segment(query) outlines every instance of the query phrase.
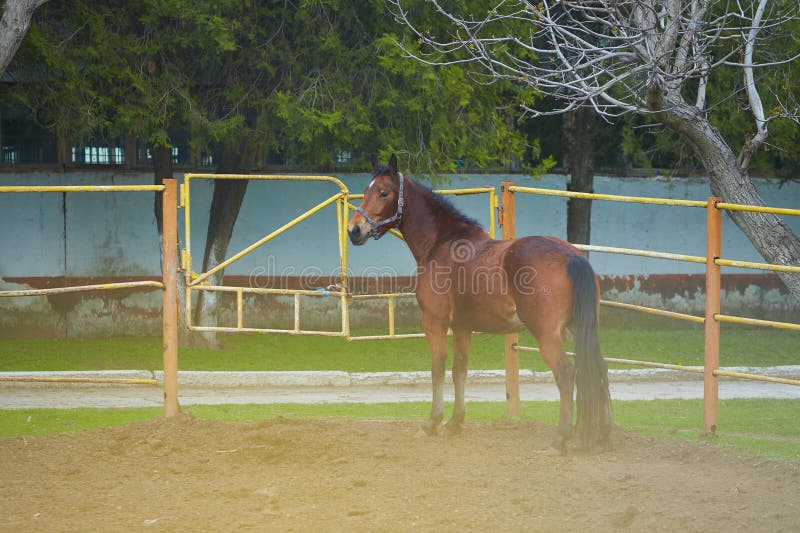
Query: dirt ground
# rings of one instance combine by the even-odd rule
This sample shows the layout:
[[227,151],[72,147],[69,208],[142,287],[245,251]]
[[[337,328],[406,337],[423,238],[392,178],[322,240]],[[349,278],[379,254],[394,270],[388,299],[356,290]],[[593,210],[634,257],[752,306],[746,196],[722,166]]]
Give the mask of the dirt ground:
[[0,530],[5,531],[405,531],[413,529],[428,531],[800,531],[800,466],[735,456],[703,442],[672,442],[614,431],[615,450],[598,454],[553,455],[547,446],[555,431],[552,426],[528,422],[468,423],[460,436],[422,437],[415,423],[390,421],[314,420],[275,420],[252,425],[180,417],[161,419],[116,428],[36,439],[22,438],[0,441]]

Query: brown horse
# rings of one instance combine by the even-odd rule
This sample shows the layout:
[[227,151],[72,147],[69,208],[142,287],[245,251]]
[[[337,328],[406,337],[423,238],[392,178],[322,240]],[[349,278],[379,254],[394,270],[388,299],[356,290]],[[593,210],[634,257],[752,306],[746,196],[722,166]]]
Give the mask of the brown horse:
[[[543,359],[551,368],[560,393],[560,421],[554,447],[563,451],[572,431],[573,391],[577,384],[577,432],[583,446],[607,445],[612,422],[606,363],[601,354],[598,337],[599,284],[590,264],[574,246],[554,237],[530,237],[501,241],[492,239],[480,225],[457,211],[447,200],[399,172],[394,154],[387,165],[379,165],[373,156],[374,178],[365,190],[363,201],[348,224],[349,238],[355,245],[362,245],[371,237],[377,239],[394,226],[402,233],[418,265],[416,295],[423,314],[423,329],[431,351],[433,400],[429,419],[422,425],[427,434],[436,434],[443,417],[442,385],[444,380],[448,329],[452,329],[454,340],[453,378],[455,390],[455,404],[452,417],[445,426],[447,433],[458,433],[465,416],[464,388],[472,332],[509,333],[528,328],[537,339]],[[572,330],[576,344],[575,368],[570,362],[562,346],[564,328]]]

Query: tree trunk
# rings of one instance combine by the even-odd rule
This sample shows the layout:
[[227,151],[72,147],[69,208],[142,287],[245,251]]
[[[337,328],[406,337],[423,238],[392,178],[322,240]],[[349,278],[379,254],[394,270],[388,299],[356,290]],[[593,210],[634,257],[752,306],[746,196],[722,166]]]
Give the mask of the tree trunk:
[[58,131],[58,128],[56,134],[57,156],[57,164],[59,172],[65,172],[67,165],[71,163],[71,154],[69,141],[64,134]]
[[[593,193],[594,167],[594,129],[596,125],[595,116],[591,109],[581,108],[563,115],[563,132],[568,146],[565,159],[570,176],[570,180],[567,185],[567,191]],[[579,244],[589,244],[591,231],[591,214],[592,200],[571,198],[567,202],[567,239],[570,243]]]
[[[712,195],[722,197],[724,202],[763,206],[764,202],[758,193],[746,170],[739,167],[734,153],[719,133],[696,108],[677,99],[660,108],[669,110],[659,112],[659,117],[668,127],[681,134],[690,142],[709,175]],[[767,262],[782,265],[800,265],[800,238],[776,215],[738,211],[727,211],[728,215],[744,233]],[[781,279],[796,299],[800,302],[800,274],[778,273]]]
[[[133,169],[136,162],[136,136],[130,132],[126,132],[124,139],[124,168],[128,170]],[[154,168],[154,172],[158,173],[158,169]],[[170,176],[172,172],[170,169]]]
[[[170,146],[161,145],[151,147],[154,176],[154,183],[159,186],[164,179],[171,179],[173,175],[172,151]],[[162,212],[162,195],[159,193],[154,193],[154,211],[159,235],[161,235],[163,227]]]
[[[245,180],[215,180],[203,264],[203,273],[225,260],[235,223],[249,182]],[[251,169],[252,150],[227,145],[219,153],[217,173],[242,174]],[[194,312],[194,324],[207,327],[215,327],[218,323],[218,292],[197,291],[197,300]],[[201,337],[209,347],[220,347],[215,332],[203,332]],[[221,285],[223,281],[224,269],[207,278],[211,285]],[[245,141],[239,146],[246,146]]]
[[48,0],[6,0],[3,4],[2,18],[0,18],[0,75],[3,74],[19,48],[29,27],[34,10]]

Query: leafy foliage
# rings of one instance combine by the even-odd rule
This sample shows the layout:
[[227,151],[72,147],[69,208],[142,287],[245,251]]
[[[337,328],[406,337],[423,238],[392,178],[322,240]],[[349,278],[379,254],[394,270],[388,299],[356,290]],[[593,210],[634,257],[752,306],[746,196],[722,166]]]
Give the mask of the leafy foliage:
[[125,1],[112,4],[85,0],[71,3],[48,3],[39,12],[12,68],[19,79],[12,96],[34,113],[38,122],[69,142],[133,135],[153,146],[169,146],[185,135],[195,160],[224,146],[257,155],[251,165],[262,166],[267,160],[326,167],[333,165],[336,154],[345,151],[355,153],[354,165],[366,166],[369,152],[395,152],[405,157],[405,167],[417,171],[455,171],[457,159],[471,166],[506,166],[526,156],[533,162],[539,157],[534,144],[527,141],[516,126],[519,104],[536,97],[530,89],[510,84],[490,86],[475,85],[464,70],[457,67],[434,70],[405,59],[392,41],[404,38],[380,0],[358,1],[255,2],[166,0]]
[[[487,85],[462,64],[434,67],[407,59],[397,42],[414,52],[421,46],[387,11],[383,0],[345,1],[256,2],[165,0],[124,1],[111,4],[91,0],[67,3],[49,2],[37,10],[31,28],[10,70],[18,81],[10,95],[26,107],[35,121],[69,143],[133,136],[154,147],[188,143],[194,162],[228,144],[245,154],[257,154],[250,164],[259,168],[267,162],[332,167],[339,152],[353,153],[352,167],[368,166],[368,153],[399,153],[402,167],[427,173],[454,172],[461,166],[507,168],[520,162],[531,171],[545,171],[564,159],[559,121],[522,119],[520,109],[540,100],[529,86],[503,79]],[[646,117],[625,117],[602,127],[597,164],[606,167],[675,167],[701,169],[691,149],[677,136]],[[738,68],[714,69],[708,91],[709,119],[737,149],[753,127]],[[751,168],[758,174],[794,176],[798,167],[800,132],[789,120],[771,122],[768,146],[757,154]],[[775,93],[794,95],[788,105],[796,105],[800,64],[796,61],[758,69],[759,83],[775,88]],[[800,43],[800,22],[790,21],[781,35],[769,34],[769,46],[756,46],[757,60],[791,56]],[[453,29],[420,0],[406,3],[426,32],[445,35]],[[483,2],[459,0],[450,3],[461,13],[483,8]],[[767,97],[764,104],[773,110],[777,102]],[[725,55],[723,40],[716,54]]]

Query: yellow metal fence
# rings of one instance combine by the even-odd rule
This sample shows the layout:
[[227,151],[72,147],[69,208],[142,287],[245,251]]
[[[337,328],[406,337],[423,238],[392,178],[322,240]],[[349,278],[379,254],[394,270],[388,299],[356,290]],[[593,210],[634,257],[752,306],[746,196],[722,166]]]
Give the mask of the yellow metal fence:
[[[65,193],[88,192],[140,192],[144,191],[155,192],[162,192],[166,189],[164,185],[117,185],[113,186],[0,186],[0,193]],[[0,291],[0,297],[17,297],[47,295],[103,290],[125,289],[132,288],[164,288],[163,282],[149,280],[126,282],[86,285],[45,289],[7,291]]]
[[[301,335],[349,336],[349,321],[347,311],[347,212],[346,205],[349,191],[342,181],[330,176],[253,175],[207,174],[186,174],[181,189],[181,206],[184,210],[185,238],[184,250],[181,255],[182,267],[185,273],[186,295],[186,320],[188,329],[195,331],[239,332],[260,333],[277,333]],[[246,248],[234,254],[206,272],[196,274],[192,269],[191,236],[191,182],[198,179],[213,180],[242,180],[329,183],[339,188],[338,192],[292,219]],[[223,269],[244,257],[332,204],[336,205],[336,223],[341,275],[338,290],[324,292],[304,290],[235,287],[208,284],[207,279]],[[243,317],[243,294],[280,295],[294,297],[295,327],[291,329],[269,328],[245,328]],[[235,292],[237,299],[237,326],[201,326],[192,324],[192,290],[202,291]],[[302,329],[300,319],[301,297],[318,297],[332,294],[339,297],[342,316],[340,331],[319,331]]]
[[[363,194],[351,194],[343,182],[329,176],[187,174],[181,189],[181,205],[185,211],[185,248],[182,254],[182,265],[185,271],[187,291],[187,317],[190,329],[204,331],[283,333],[301,335],[324,335],[345,337],[349,340],[420,338],[423,333],[396,333],[395,308],[397,300],[414,297],[414,293],[369,294],[357,295],[350,294],[348,288],[348,242],[346,229],[349,212],[357,209],[352,201],[363,199]],[[286,181],[332,183],[339,191],[209,270],[199,274],[192,272],[191,237],[191,182],[198,179],[244,179],[262,181]],[[332,204],[336,205],[337,238],[339,246],[341,275],[338,287],[324,292],[298,289],[278,289],[235,287],[208,284],[208,278]],[[243,294],[281,295],[294,297],[294,327],[290,329],[244,327]],[[232,292],[236,294],[236,325],[205,327],[191,324],[192,290],[205,291]],[[699,208],[709,208],[709,201],[702,201],[585,193],[516,186],[511,184],[508,192],[630,203]],[[301,298],[316,298],[321,296],[334,296],[340,299],[342,322],[339,331],[319,331],[302,329]],[[387,301],[388,331],[383,335],[352,336],[349,315],[349,302],[365,300],[383,300]],[[628,255],[694,263],[707,263],[707,257],[670,252],[595,245],[576,245],[580,250],[596,252]],[[486,194],[489,198],[489,234],[494,238],[497,232],[495,214],[499,206],[499,199],[493,186],[434,191],[440,194],[456,196]],[[661,309],[603,300],[601,305],[705,324],[707,318]],[[800,273],[800,266],[771,264],[727,259],[714,257],[713,265],[796,273]],[[742,317],[734,317],[717,312],[713,314],[715,321],[740,323],[784,329],[800,330],[800,325]],[[800,210],[759,206],[746,206],[715,201],[712,208],[744,210],[795,216],[800,215]],[[628,364],[653,365],[645,361],[634,363],[629,359],[623,359]],[[393,229],[389,232],[402,240],[402,235]],[[513,210],[504,215],[513,218]]]
[[[341,180],[327,176],[187,174],[178,195],[180,206],[175,205],[175,180],[166,180],[164,185],[68,186],[2,186],[0,193],[51,192],[56,193],[150,191],[173,195],[171,208],[184,207],[185,245],[179,258],[186,289],[186,315],[188,328],[199,331],[249,332],[340,336],[349,340],[390,339],[421,337],[423,333],[397,334],[395,322],[395,305],[397,300],[414,297],[414,293],[398,293],[351,295],[348,290],[348,250],[347,227],[349,211],[356,208],[350,201],[360,199],[363,195],[351,194]],[[328,183],[338,188],[337,192],[207,271],[197,274],[192,269],[191,236],[191,182],[198,179],[285,181]],[[210,285],[209,278],[330,205],[336,206],[336,227],[341,275],[338,287],[323,290],[279,289]],[[705,317],[618,302],[600,301],[603,305],[700,323],[706,327],[706,362],[704,367],[690,367],[620,358],[605,358],[610,362],[703,373],[707,381],[704,411],[704,431],[713,432],[716,427],[716,379],[721,376],[800,385],[800,381],[788,379],[726,371],[718,368],[718,355],[709,357],[709,350],[718,349],[719,322],[728,322],[800,331],[800,325],[722,314],[718,308],[707,307]],[[165,290],[164,324],[165,350],[165,411],[168,415],[177,413],[177,316],[172,308],[177,301],[173,279],[177,265],[170,265],[169,245],[175,233],[174,211],[170,217],[170,201],[165,201],[165,226],[163,282],[145,280],[117,283],[16,291],[0,291],[0,297],[33,296],[73,292],[130,288],[160,288]],[[557,196],[605,201],[706,208],[709,222],[709,242],[720,237],[713,235],[711,220],[719,226],[719,212],[724,209],[794,216],[800,216],[800,210],[724,203],[717,199],[698,201],[595,194],[522,187],[509,184],[509,206],[503,206],[503,218],[513,228],[513,193]],[[715,276],[717,285],[715,299],[710,292],[707,301],[719,300],[719,268],[724,266],[794,273],[800,273],[800,265],[781,265],[725,259],[709,252],[705,257],[668,252],[593,245],[577,245],[582,250],[707,264],[707,276]],[[294,300],[294,328],[286,329],[244,327],[243,298],[244,294],[292,296]],[[192,325],[192,291],[215,291],[236,294],[236,326],[205,327]],[[387,300],[388,331],[386,335],[352,336],[350,332],[349,301]],[[339,297],[341,312],[341,328],[337,331],[317,331],[302,329],[301,298],[316,298],[325,296]],[[436,190],[439,194],[460,195],[486,194],[489,198],[489,234],[494,238],[496,234],[495,214],[499,206],[498,196],[492,186],[466,189]],[[538,348],[513,345],[511,351],[538,351]],[[155,380],[111,380],[115,382],[132,382],[154,384]],[[507,376],[507,380],[518,382],[518,377]],[[402,239],[398,231],[390,230],[394,235]]]
[[[653,308],[617,302],[601,301],[601,305],[631,310],[704,324],[706,330],[705,367],[688,367],[628,359],[606,357],[607,362],[705,373],[704,431],[711,434],[716,430],[717,418],[717,386],[716,379],[720,376],[796,385],[800,385],[800,381],[753,374],[726,371],[719,368],[719,322],[728,322],[800,331],[800,324],[789,323],[726,315],[719,312],[719,267],[724,266],[780,272],[800,273],[800,265],[781,265],[719,258],[717,253],[707,252],[707,256],[694,256],[668,252],[593,245],[575,245],[581,250],[605,253],[629,255],[696,263],[705,263],[707,267],[707,286],[714,292],[706,297],[706,316],[702,317]],[[699,201],[610,195],[521,187],[512,185],[508,189],[512,193],[556,196],[606,201],[700,208],[706,208],[708,215],[707,237],[710,250],[719,250],[721,210],[747,211],[779,215],[800,216],[800,210],[795,209],[742,205],[722,202],[715,198]],[[539,351],[536,347],[514,346],[516,351]],[[514,217],[513,211],[503,216]]]
[[[168,189],[168,185],[130,185],[90,186],[0,186],[0,193],[88,193],[129,192],[150,192],[163,193]],[[139,280],[126,282],[84,285],[43,289],[4,291],[0,291],[0,297],[25,297],[95,291],[99,291],[138,288],[152,288],[165,289],[165,283],[151,280]],[[0,381],[8,382],[95,383],[145,385],[157,385],[157,381],[153,379],[95,378],[65,377],[42,377],[0,376]],[[168,395],[165,391],[165,414],[170,415],[177,413],[177,385],[173,389]],[[165,383],[176,376],[168,376],[165,368]],[[165,202],[164,210],[169,210],[169,202]],[[174,180],[168,180],[172,182],[170,186],[174,188]],[[176,208],[173,197],[172,209]]]
[[[413,293],[371,294],[352,295],[348,289],[348,247],[347,226],[350,211],[355,211],[356,207],[351,201],[363,198],[363,194],[351,194],[343,182],[329,176],[186,174],[180,193],[181,205],[184,209],[185,243],[181,256],[182,266],[185,273],[187,326],[192,331],[238,332],[302,335],[318,335],[343,337],[351,341],[424,337],[423,333],[397,333],[395,319],[395,304],[397,300],[415,297]],[[331,183],[340,189],[336,193],[287,222],[254,243],[227,258],[206,272],[195,273],[192,268],[191,235],[191,182],[199,179],[214,180],[218,179],[241,180]],[[337,235],[341,275],[337,287],[323,290],[238,287],[209,284],[208,279],[217,273],[333,204],[336,208]],[[294,328],[256,328],[244,326],[243,294],[293,296]],[[192,291],[209,291],[236,293],[236,324],[227,326],[203,326],[192,324]],[[351,335],[350,301],[387,300],[388,333],[384,335]],[[341,328],[336,331],[305,330],[301,318],[302,298],[316,298],[331,296],[340,298]],[[498,203],[494,187],[435,190],[438,194],[460,196],[486,194],[489,200],[489,234],[494,238],[496,231],[495,213]],[[404,238],[398,231],[391,229],[390,233],[399,238]]]

